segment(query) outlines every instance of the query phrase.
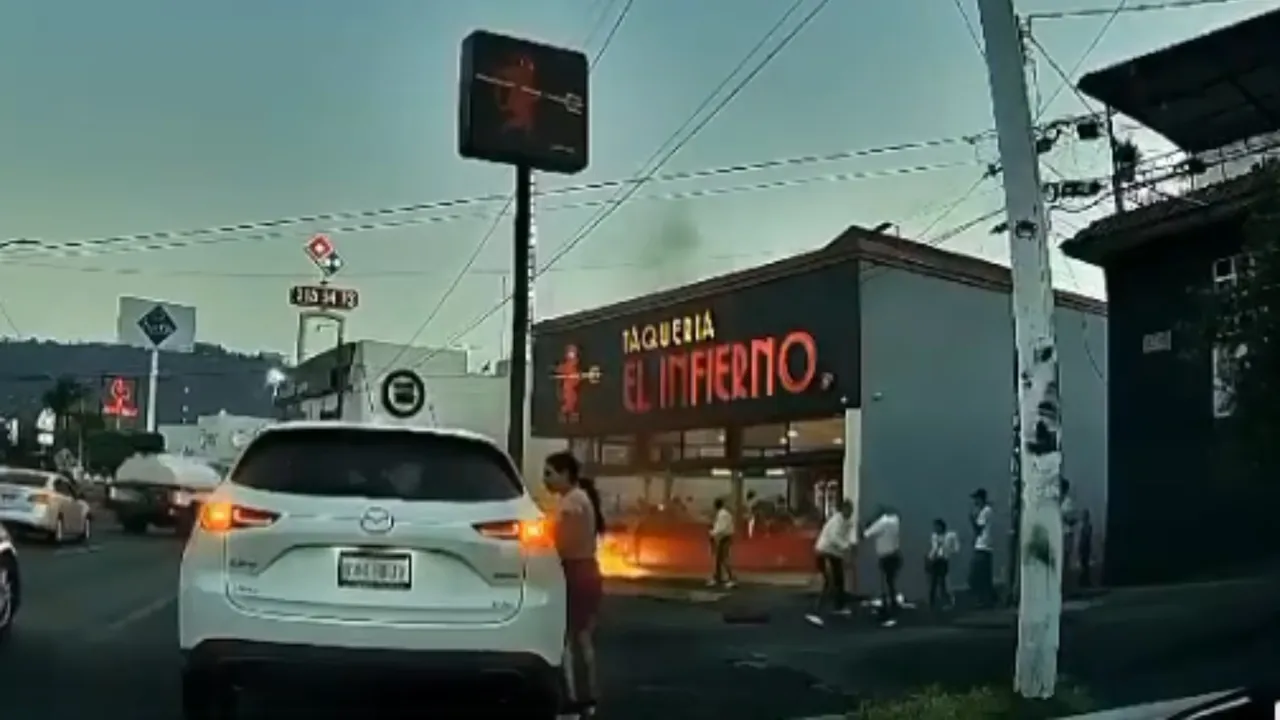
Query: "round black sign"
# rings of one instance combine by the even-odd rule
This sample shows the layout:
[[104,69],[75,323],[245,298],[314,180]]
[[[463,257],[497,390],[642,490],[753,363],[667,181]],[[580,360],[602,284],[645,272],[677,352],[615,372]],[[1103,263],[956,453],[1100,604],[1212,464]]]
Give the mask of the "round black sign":
[[424,382],[418,374],[409,369],[400,369],[387,374],[381,386],[381,402],[384,409],[394,417],[402,419],[409,418],[421,411],[426,402],[426,390]]

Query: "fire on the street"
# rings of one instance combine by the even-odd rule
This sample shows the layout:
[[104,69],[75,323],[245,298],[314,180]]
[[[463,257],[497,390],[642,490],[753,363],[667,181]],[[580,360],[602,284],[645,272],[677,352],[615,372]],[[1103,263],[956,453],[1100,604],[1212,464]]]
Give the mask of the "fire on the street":
[[608,532],[601,540],[599,544],[597,557],[601,573],[604,577],[619,578],[635,578],[644,576],[648,574],[644,569],[633,564],[629,559],[628,543],[616,535]]

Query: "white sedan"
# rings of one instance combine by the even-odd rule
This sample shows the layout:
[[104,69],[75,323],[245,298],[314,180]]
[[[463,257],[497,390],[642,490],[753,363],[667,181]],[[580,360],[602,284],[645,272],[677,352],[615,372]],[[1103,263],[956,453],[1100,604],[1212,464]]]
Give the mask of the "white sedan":
[[77,486],[68,478],[56,472],[0,467],[0,521],[12,531],[23,531],[37,533],[58,544],[68,540],[85,541],[90,538],[92,519],[90,505],[82,496]]

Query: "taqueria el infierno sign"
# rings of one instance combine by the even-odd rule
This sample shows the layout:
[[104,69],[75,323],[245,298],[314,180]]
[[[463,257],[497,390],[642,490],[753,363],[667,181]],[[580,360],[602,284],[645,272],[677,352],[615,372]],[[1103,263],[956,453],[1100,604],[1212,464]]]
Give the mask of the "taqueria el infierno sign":
[[811,333],[800,329],[739,339],[718,339],[716,316],[712,309],[704,310],[625,328],[620,337],[624,359],[622,375],[622,403],[627,412],[637,414],[676,408],[686,408],[805,393],[821,380],[817,342]]

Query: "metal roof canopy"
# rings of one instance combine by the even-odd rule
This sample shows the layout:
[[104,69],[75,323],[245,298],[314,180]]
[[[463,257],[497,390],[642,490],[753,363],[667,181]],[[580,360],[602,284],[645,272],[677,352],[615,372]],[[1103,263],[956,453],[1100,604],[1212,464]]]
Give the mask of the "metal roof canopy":
[[1280,11],[1271,11],[1221,29],[1083,76],[1078,85],[1080,91],[1152,129],[1186,152],[1195,153],[1216,149],[1251,137],[1280,130]]

